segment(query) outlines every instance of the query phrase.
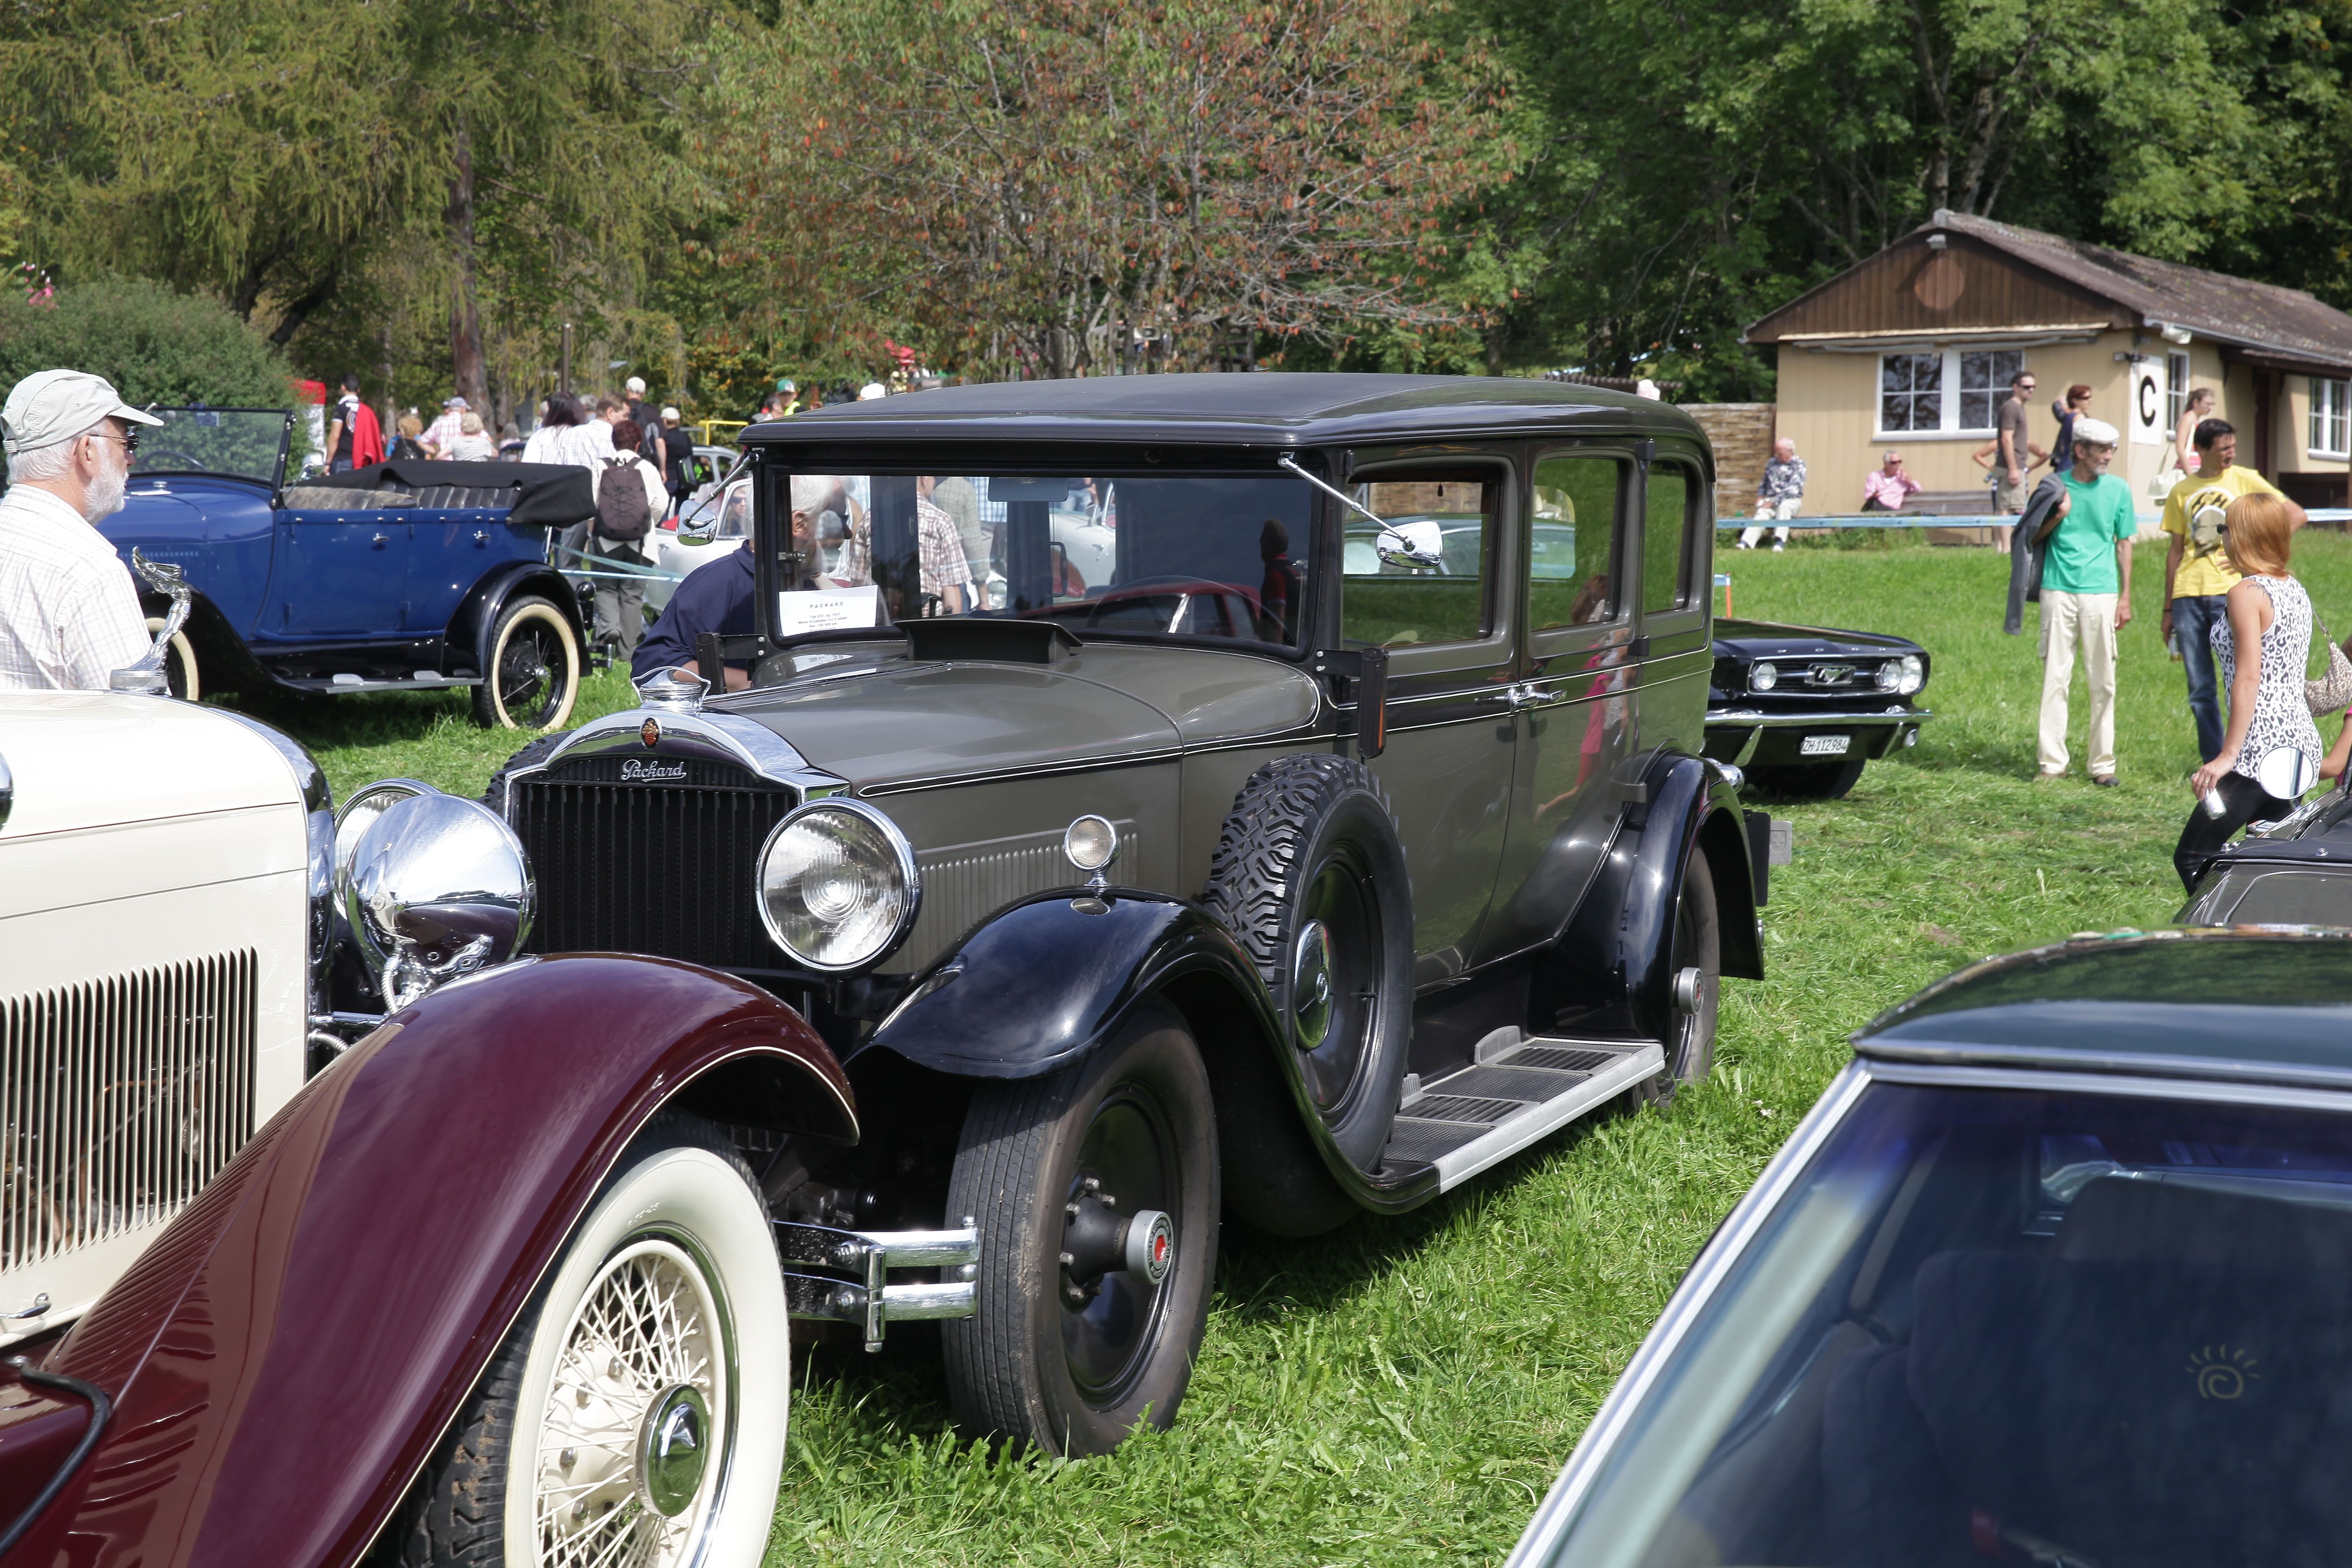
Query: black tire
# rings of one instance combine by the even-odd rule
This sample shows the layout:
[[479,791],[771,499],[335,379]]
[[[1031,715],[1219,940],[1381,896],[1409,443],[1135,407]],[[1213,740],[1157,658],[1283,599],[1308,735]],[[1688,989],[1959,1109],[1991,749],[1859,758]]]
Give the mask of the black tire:
[[493,775],[479,799],[482,804],[503,818],[506,814],[506,789],[509,775],[518,771],[536,766],[567,737],[562,734],[551,734],[540,737],[529,742],[511,756]]
[[1663,1071],[1633,1089],[1635,1102],[1666,1109],[1682,1085],[1703,1081],[1711,1072],[1719,1008],[1721,958],[1719,912],[1711,869],[1704,852],[1692,853],[1677,896],[1670,978],[1693,966],[1700,971],[1696,1008],[1675,1007],[1675,1037],[1666,1042]]
[[[552,1415],[577,1403],[587,1427],[637,1432],[626,1405],[635,1394],[651,1409],[676,1373],[650,1364],[604,1334],[589,1359],[576,1353],[581,1310],[618,1270],[653,1265],[678,1271],[705,1268],[703,1288],[677,1291],[672,1310],[685,1317],[698,1301],[726,1319],[699,1378],[711,1385],[703,1468],[681,1513],[678,1542],[646,1560],[751,1568],[761,1561],[771,1527],[783,1455],[790,1361],[783,1290],[764,1203],[742,1157],[715,1127],[697,1117],[668,1110],[656,1117],[623,1156],[368,1555],[369,1568],[537,1568],[541,1552],[520,1559],[509,1549],[519,1538],[536,1546],[547,1529],[565,1530],[562,1509],[540,1517]],[[572,1534],[604,1545],[612,1536],[667,1528],[630,1492],[636,1447],[625,1436],[614,1450],[577,1437],[558,1460],[568,1496],[582,1477],[602,1483],[582,1496]],[[580,1378],[576,1363],[609,1354],[620,1374]],[[651,1325],[657,1313],[602,1316],[597,1327]],[[523,1497],[514,1495],[520,1459],[525,1477]]]
[[[201,671],[194,646],[184,627],[173,637],[165,656],[164,666],[170,695],[189,701],[198,701],[202,693]],[[165,616],[159,615],[148,615],[146,624],[151,638],[165,625]]]
[[[1400,1101],[1412,1030],[1412,928],[1410,886],[1392,815],[1373,774],[1359,761],[1309,752],[1278,759],[1258,769],[1245,784],[1223,827],[1203,902],[1240,942],[1269,987],[1315,1107],[1344,1156],[1363,1171],[1377,1168]],[[1311,922],[1328,933],[1328,946],[1306,940]],[[1308,974],[1318,967],[1328,985],[1318,993]],[[1326,1026],[1315,1027],[1318,999],[1328,1011]],[[1319,945],[1328,957],[1318,965],[1309,952]]]
[[509,602],[499,612],[488,645],[480,685],[472,689],[475,721],[487,728],[512,728],[541,732],[560,729],[568,721],[577,696],[583,670],[583,654],[576,628],[558,605],[544,597],[527,595]]
[[[1180,1406],[1202,1336],[1214,1269],[1220,1211],[1218,1152],[1211,1089],[1190,1028],[1172,1010],[1149,1005],[1092,1058],[1042,1079],[980,1084],[967,1113],[950,1185],[949,1215],[974,1215],[982,1233],[975,1317],[944,1323],[945,1364],[954,1409],[963,1427],[1067,1458],[1109,1452],[1140,1425],[1167,1428]],[[1063,1259],[1083,1249],[1084,1226],[1123,1223],[1145,1209],[1165,1213],[1174,1226],[1166,1275],[1155,1284],[1122,1268],[1076,1278]]]
[[1823,763],[1774,764],[1748,769],[1748,777],[1759,791],[1787,799],[1826,800],[1845,798],[1863,774],[1866,759],[1857,758]]

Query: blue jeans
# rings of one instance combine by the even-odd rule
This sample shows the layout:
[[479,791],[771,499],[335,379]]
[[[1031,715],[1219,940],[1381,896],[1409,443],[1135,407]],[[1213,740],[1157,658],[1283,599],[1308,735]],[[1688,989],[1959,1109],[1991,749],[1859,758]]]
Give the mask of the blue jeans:
[[331,460],[329,466],[329,473],[337,474],[355,471],[355,467],[352,459],[345,458],[338,458]]
[[2176,642],[2183,657],[2187,678],[2189,702],[2197,731],[2200,760],[2210,761],[2222,750],[2225,736],[2217,689],[2217,678],[2210,639],[2212,627],[2227,626],[2226,595],[2174,597],[2170,604]]

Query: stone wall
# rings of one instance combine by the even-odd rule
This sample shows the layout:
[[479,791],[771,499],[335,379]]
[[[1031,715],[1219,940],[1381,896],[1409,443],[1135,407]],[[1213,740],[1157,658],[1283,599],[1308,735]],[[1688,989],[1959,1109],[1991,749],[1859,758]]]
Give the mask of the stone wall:
[[1775,432],[1775,405],[1769,404],[1679,405],[1698,421],[1709,437],[1717,462],[1716,512],[1718,520],[1747,517],[1753,511],[1755,495],[1769,457]]

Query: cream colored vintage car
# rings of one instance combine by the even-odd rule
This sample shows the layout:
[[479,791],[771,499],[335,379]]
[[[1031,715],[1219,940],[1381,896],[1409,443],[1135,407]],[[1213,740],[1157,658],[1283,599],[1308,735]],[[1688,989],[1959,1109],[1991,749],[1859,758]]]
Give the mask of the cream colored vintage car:
[[325,777],[303,748],[265,725],[235,713],[130,692],[0,692],[0,1347],[77,1318],[304,1080],[312,1021],[325,1012],[324,965],[330,942],[333,823]]

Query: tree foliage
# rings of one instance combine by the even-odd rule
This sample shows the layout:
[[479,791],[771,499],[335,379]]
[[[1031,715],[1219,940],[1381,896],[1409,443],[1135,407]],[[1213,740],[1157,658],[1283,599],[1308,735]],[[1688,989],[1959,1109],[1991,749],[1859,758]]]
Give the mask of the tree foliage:
[[183,295],[153,280],[101,279],[59,290],[49,300],[30,303],[16,289],[0,295],[0,389],[12,386],[24,376],[47,368],[72,368],[105,376],[133,405],[207,404],[216,406],[288,407],[293,395],[291,369],[278,347],[214,300]]
[[1493,37],[1517,68],[1535,125],[1526,177],[1492,205],[1495,243],[1521,294],[1507,313],[1509,353],[1623,372],[1639,363],[1687,378],[1700,395],[1751,395],[1769,385],[1769,372],[1738,342],[1743,323],[1947,207],[2279,281],[2341,288],[2347,206],[2344,160],[2352,11],[2339,0],[2231,8],[2210,0],[1674,0],[1664,5],[1603,0],[1568,8],[1538,0],[1483,0],[1464,24]]
[[1250,0],[846,0],[801,14],[735,68],[723,92],[724,143],[742,174],[740,257],[778,285],[779,305],[854,330],[916,332],[934,358],[989,374],[1070,374],[1147,352],[1166,366],[1250,361],[1262,341],[1303,333],[1328,339],[1377,324],[1466,321],[1472,308],[1441,289],[1453,210],[1507,168],[1497,77],[1480,55],[1416,37],[1403,0],[1315,0],[1279,8]]

